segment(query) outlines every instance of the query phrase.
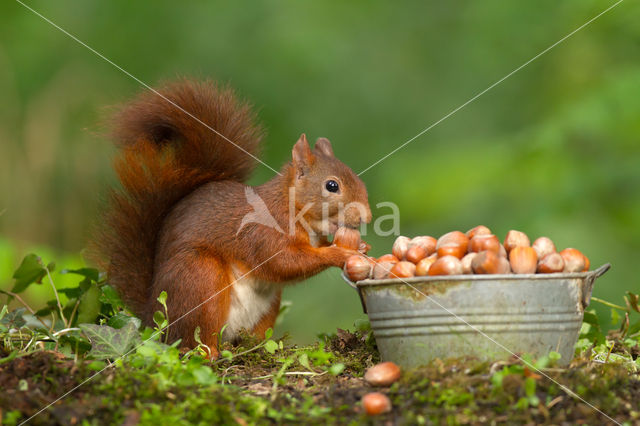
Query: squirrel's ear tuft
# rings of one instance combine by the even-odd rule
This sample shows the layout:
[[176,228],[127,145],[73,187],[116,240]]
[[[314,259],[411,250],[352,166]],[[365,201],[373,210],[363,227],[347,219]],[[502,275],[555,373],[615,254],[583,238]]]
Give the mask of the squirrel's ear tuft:
[[314,149],[322,153],[327,156],[331,157],[335,157],[332,149],[331,142],[326,138],[322,138],[322,137],[317,139]]
[[313,156],[305,134],[302,134],[294,146],[292,151],[292,155],[293,165],[296,171],[296,176],[299,178],[305,175],[311,165],[313,160]]

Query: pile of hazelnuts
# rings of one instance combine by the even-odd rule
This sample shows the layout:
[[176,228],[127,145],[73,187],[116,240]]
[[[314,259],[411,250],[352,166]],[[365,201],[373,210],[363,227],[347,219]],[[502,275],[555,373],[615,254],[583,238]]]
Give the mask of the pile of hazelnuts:
[[[412,238],[400,236],[394,242],[391,254],[386,254],[378,258],[374,258],[363,255],[355,255],[348,258],[344,266],[345,273],[353,282],[366,279],[407,278],[418,276],[429,276],[471,274],[542,274],[566,272],[580,272],[589,271],[590,260],[578,250],[573,248],[567,248],[559,252],[552,240],[547,237],[539,237],[531,244],[529,237],[523,232],[510,230],[502,243],[486,226],[479,225],[466,232],[454,231],[444,234],[439,239],[429,236],[419,236]],[[356,230],[336,232],[335,244],[351,248],[361,246],[360,235]]]

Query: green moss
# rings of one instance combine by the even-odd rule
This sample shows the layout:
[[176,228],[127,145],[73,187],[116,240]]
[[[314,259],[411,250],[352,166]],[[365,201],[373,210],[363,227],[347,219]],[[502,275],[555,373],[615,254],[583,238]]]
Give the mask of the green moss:
[[[302,347],[279,344],[273,354],[266,351],[255,338],[245,338],[238,346],[225,345],[223,349],[237,355],[228,360],[209,361],[194,355],[185,356],[174,350],[165,350],[150,357],[135,353],[119,365],[106,370],[34,419],[34,424],[86,422],[90,424],[115,424],[135,422],[142,424],[263,424],[286,423],[325,424],[367,423],[373,420],[363,415],[359,406],[360,397],[374,389],[362,380],[363,370],[379,361],[369,333],[339,330],[316,344]],[[389,395],[394,407],[392,412],[381,416],[380,420],[403,424],[469,424],[491,422],[551,424],[583,422],[597,425],[608,420],[579,399],[568,396],[556,382],[576,392],[580,397],[618,421],[639,421],[637,402],[640,397],[640,381],[637,373],[621,362],[603,364],[590,361],[588,350],[567,369],[544,367],[543,371],[549,378],[533,372],[517,360],[489,363],[469,358],[437,360],[424,367],[405,372],[399,381],[383,391]],[[4,423],[11,424],[25,419],[42,407],[42,394],[50,401],[94,375],[96,366],[89,361],[74,362],[55,353],[41,351],[14,359],[0,366],[0,379],[4,391],[0,400]],[[345,366],[339,375],[331,375],[331,367],[340,364]],[[27,390],[19,390],[19,380],[27,380]]]

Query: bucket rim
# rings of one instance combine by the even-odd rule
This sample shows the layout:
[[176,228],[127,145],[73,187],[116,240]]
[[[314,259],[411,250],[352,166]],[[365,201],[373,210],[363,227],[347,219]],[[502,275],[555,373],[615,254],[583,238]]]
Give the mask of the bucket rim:
[[354,282],[349,279],[343,271],[341,276],[350,286],[359,288],[365,287],[394,284],[419,283],[425,283],[447,281],[456,281],[475,282],[504,280],[517,281],[540,281],[562,279],[594,279],[600,277],[610,269],[611,263],[605,263],[597,269],[585,272],[563,273],[531,274],[471,274],[453,275],[425,276],[406,278],[367,279]]

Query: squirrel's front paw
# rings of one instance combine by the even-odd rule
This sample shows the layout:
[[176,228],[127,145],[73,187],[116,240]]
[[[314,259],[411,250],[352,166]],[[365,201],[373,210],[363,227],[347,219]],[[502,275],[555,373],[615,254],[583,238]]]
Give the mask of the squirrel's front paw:
[[359,253],[363,254],[367,254],[367,253],[371,248],[370,244],[367,243],[363,240],[361,240],[359,244],[358,251]]
[[342,267],[348,258],[353,255],[357,255],[361,254],[358,251],[346,248],[334,244],[325,248],[330,254],[332,261],[332,266]]

